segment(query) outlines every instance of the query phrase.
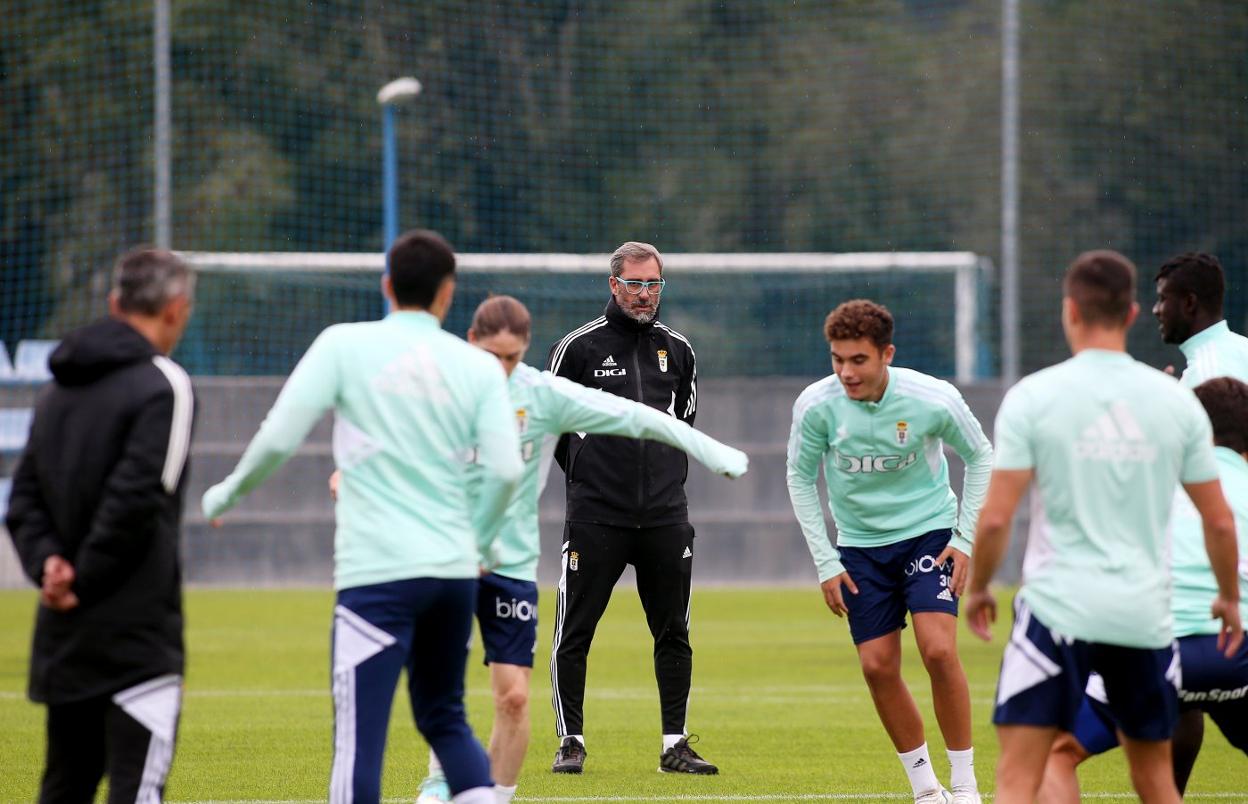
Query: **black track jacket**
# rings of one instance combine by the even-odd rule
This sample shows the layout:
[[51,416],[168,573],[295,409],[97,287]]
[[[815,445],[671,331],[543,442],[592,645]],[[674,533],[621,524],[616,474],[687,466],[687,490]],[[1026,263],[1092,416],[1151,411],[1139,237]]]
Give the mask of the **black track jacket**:
[[[596,388],[649,405],[692,425],[696,414],[697,398],[695,354],[687,338],[658,321],[642,325],[626,315],[612,298],[602,316],[568,333],[551,351],[547,368],[553,373],[592,388]],[[657,442],[612,436],[569,434],[561,438],[555,456],[566,476],[567,499],[566,518],[568,522],[589,522],[619,527],[649,528],[688,522],[688,512],[684,484],[689,466],[684,452]]]
[[26,573],[36,585],[41,584],[45,559],[56,553],[70,562],[77,573],[73,588],[81,601],[76,609],[59,614],[40,605],[36,619],[29,683],[31,700],[60,705],[111,694],[155,676],[183,672],[184,654],[178,538],[194,409],[192,387],[186,372],[125,322],[109,319],[89,325],[68,335],[49,360],[55,381],[40,392],[29,439],[15,475],[6,523]]

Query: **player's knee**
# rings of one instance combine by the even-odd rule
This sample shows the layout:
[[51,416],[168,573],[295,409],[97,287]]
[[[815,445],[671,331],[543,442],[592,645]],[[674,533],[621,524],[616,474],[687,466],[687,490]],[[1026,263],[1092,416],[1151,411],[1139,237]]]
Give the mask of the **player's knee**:
[[877,654],[865,654],[859,657],[863,676],[869,685],[883,684],[895,681],[900,678],[900,665],[893,657]]
[[1072,737],[1064,740],[1060,739],[1054,743],[1047,761],[1048,766],[1063,770],[1073,770],[1086,758],[1086,754]]
[[519,686],[515,686],[498,691],[495,696],[495,711],[499,717],[516,720],[526,717],[528,712],[529,696],[527,690]]
[[955,643],[939,642],[930,642],[920,646],[920,652],[923,663],[929,671],[946,671],[955,668],[958,664],[958,658]]

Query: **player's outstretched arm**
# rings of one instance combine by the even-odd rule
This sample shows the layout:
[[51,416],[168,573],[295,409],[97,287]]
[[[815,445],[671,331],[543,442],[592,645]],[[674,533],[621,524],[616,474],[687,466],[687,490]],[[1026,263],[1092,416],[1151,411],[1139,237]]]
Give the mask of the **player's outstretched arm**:
[[557,415],[556,427],[561,432],[579,432],[654,440],[682,450],[714,472],[735,478],[744,474],[748,468],[748,458],[744,452],[724,444],[698,431],[681,421],[646,405],[595,389],[591,389],[553,375],[545,375],[546,383],[539,392],[547,396],[550,403],[549,408]]
[[991,639],[991,623],[995,622],[997,608],[995,598],[989,590],[988,585],[1003,559],[1008,547],[1013,516],[1019,502],[1032,479],[1033,469],[997,469],[992,472],[985,502],[979,516],[974,544],[968,595],[964,602],[965,615],[971,631],[984,640]]
[[331,330],[321,334],[295,368],[234,470],[228,477],[205,492],[201,503],[204,516],[211,520],[219,517],[231,508],[244,496],[262,483],[292,455],[319,419],[332,405],[338,391],[339,377]]
[[1237,575],[1239,559],[1234,515],[1222,492],[1220,481],[1216,480],[1200,483],[1184,483],[1183,487],[1202,518],[1206,550],[1218,585],[1219,593],[1212,606],[1213,616],[1223,620],[1217,646],[1230,658],[1238,651],[1243,639],[1243,628],[1240,620],[1238,579]]

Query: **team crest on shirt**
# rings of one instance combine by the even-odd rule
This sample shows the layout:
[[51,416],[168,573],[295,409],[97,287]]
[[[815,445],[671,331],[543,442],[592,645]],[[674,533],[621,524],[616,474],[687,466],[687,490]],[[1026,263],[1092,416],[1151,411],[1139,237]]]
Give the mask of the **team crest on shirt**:
[[657,355],[660,371],[666,373],[668,370],[668,352],[665,350],[657,350]]
[[519,408],[516,410],[516,414],[518,433],[522,436],[526,434],[528,429],[528,423],[527,412],[525,408]]
[[569,569],[573,571],[577,570],[579,566],[579,553],[575,551],[569,552]]
[[896,425],[896,444],[903,446],[907,444],[909,438],[908,423],[904,421],[898,421]]

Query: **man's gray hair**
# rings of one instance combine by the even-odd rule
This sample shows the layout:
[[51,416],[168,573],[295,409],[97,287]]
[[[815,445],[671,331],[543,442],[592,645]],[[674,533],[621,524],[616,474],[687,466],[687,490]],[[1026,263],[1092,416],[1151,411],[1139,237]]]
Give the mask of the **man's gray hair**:
[[179,296],[184,296],[193,301],[196,274],[183,259],[171,251],[148,246],[140,246],[129,251],[119,257],[115,265],[113,289],[118,299],[118,305],[123,312],[152,316],[159,314],[170,301]]
[[610,261],[611,276],[618,277],[622,272],[625,261],[636,262],[653,258],[657,261],[661,274],[663,267],[663,259],[657,248],[650,244],[636,241],[628,241],[621,245],[613,252]]

